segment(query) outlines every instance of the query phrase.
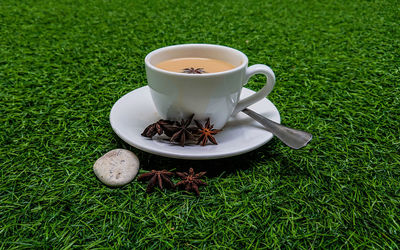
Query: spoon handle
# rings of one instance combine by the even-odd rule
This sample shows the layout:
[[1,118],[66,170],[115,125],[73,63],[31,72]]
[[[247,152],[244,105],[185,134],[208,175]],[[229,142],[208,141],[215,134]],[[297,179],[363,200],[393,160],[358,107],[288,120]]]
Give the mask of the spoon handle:
[[288,146],[295,149],[299,149],[307,145],[312,138],[312,134],[302,131],[286,127],[267,118],[247,108],[246,108],[241,111],[243,112],[264,126],[266,130],[270,132],[280,139],[284,143]]

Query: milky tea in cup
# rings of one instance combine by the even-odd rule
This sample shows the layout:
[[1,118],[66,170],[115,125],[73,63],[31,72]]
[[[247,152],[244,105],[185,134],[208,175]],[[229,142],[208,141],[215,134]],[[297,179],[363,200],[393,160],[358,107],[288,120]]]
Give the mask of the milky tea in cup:
[[[146,73],[152,99],[158,113],[163,119],[176,120],[186,119],[194,113],[194,119],[203,120],[209,118],[217,129],[222,129],[230,117],[235,115],[245,108],[266,97],[271,91],[275,82],[275,76],[272,70],[266,65],[258,64],[248,67],[248,60],[245,54],[235,49],[220,45],[204,44],[182,44],[160,48],[148,54],[145,59]],[[267,78],[267,82],[263,88],[256,93],[239,101],[241,90],[251,76],[257,74],[264,74]]]
[[235,66],[227,62],[215,59],[209,58],[194,58],[176,58],[167,60],[160,63],[155,66],[159,68],[165,70],[179,73],[200,74],[211,73],[215,73],[229,70],[234,68]]

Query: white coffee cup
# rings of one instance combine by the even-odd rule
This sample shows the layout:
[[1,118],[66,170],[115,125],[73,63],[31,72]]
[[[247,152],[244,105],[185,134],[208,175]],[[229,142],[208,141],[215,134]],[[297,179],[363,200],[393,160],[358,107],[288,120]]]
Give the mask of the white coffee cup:
[[[215,128],[221,129],[231,116],[235,115],[245,108],[264,98],[270,93],[274,86],[275,82],[275,76],[273,71],[266,65],[258,64],[248,67],[248,59],[245,54],[235,49],[224,46],[208,44],[183,44],[161,48],[153,51],[146,56],[145,61],[146,71],[148,83],[153,101],[158,112],[162,118],[174,120],[187,119],[190,115],[195,114],[195,119],[204,120],[209,117]],[[196,74],[178,73],[164,70],[156,67],[158,63],[171,59],[188,57],[198,57],[215,59],[227,62],[235,66],[233,69],[221,72],[214,73]],[[239,102],[240,94],[243,86],[248,82],[249,78],[256,74],[264,74],[267,78],[266,85],[256,93],[244,99]]]

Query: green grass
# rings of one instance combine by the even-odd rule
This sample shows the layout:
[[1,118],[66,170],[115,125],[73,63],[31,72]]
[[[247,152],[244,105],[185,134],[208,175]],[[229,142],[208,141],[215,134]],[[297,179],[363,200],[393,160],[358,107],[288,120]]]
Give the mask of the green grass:
[[[101,248],[105,247],[148,248],[255,248],[399,248],[400,230],[400,11],[398,1],[227,1],[19,1],[1,0],[0,5],[0,143],[0,248]],[[315,137],[310,145],[300,150],[291,150],[276,139],[248,154],[227,159],[210,161],[187,161],[164,158],[142,152],[124,143],[112,131],[108,118],[111,107],[122,95],[146,84],[143,61],[146,54],[160,46],[194,42],[220,44],[237,48],[249,56],[250,64],[263,63],[271,66],[277,77],[276,87],[269,97],[280,111],[283,124],[312,132]],[[99,156],[114,148],[129,148],[141,159],[142,171],[158,168],[186,170],[190,167],[210,172],[206,178],[209,186],[201,188],[202,195],[198,198],[182,191],[157,191],[150,195],[145,194],[145,185],[135,181],[121,188],[111,189],[101,184],[93,174],[92,165]],[[263,86],[265,78],[255,76],[247,86],[256,91]]]

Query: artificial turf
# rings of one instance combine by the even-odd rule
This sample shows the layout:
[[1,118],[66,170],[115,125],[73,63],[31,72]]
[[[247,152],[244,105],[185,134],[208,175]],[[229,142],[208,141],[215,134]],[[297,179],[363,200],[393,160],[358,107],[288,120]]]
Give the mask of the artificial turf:
[[[400,10],[398,1],[194,1],[19,1],[1,0],[0,5],[0,94],[1,98],[0,135],[0,248],[102,248],[115,247],[138,248],[263,248],[398,248],[400,235],[400,86]],[[276,73],[277,83],[269,98],[279,109],[283,124],[311,132],[315,136],[309,146],[300,150],[291,150],[275,138],[263,147],[244,155],[221,160],[203,161],[175,160],[144,153],[124,143],[112,131],[108,118],[111,107],[121,96],[136,88],[146,85],[144,55],[157,48],[180,43],[208,43],[225,45],[239,49],[249,56],[250,64],[261,63],[269,65]],[[202,187],[200,198],[181,191],[157,191],[149,195],[144,192],[146,185],[135,181],[121,188],[109,188],[101,184],[93,174],[92,165],[97,158],[113,148],[127,148],[136,153],[141,160],[142,172],[152,169],[186,170],[190,167],[208,171],[208,187]],[[262,77],[253,77],[247,86],[254,90],[260,89],[266,80]]]

